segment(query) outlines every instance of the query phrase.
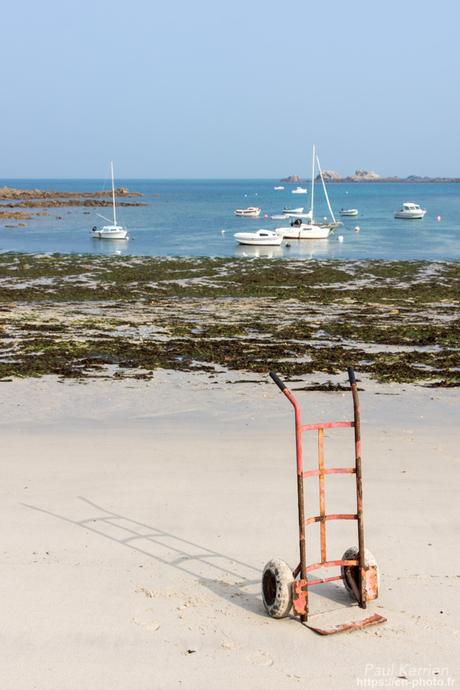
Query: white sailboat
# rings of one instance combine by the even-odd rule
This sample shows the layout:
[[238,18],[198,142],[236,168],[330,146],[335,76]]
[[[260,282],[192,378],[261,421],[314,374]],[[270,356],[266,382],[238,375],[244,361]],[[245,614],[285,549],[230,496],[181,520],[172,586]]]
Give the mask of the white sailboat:
[[92,227],[91,235],[99,239],[108,239],[125,240],[129,239],[128,234],[128,230],[124,227],[117,224],[114,178],[113,162],[111,161],[112,198],[113,210],[113,220],[106,218],[99,214],[95,214],[112,224],[99,228],[96,226]]
[[[291,223],[289,227],[277,228],[276,232],[286,239],[327,239],[333,229],[339,225],[334,214],[330,203],[319,160],[317,155],[315,146],[313,144],[312,165],[311,196],[311,201],[310,210],[308,214],[308,223],[303,223],[300,217]],[[314,220],[314,201],[315,177],[316,165],[318,168],[319,174],[322,184],[327,204],[332,220],[332,222],[318,222]]]

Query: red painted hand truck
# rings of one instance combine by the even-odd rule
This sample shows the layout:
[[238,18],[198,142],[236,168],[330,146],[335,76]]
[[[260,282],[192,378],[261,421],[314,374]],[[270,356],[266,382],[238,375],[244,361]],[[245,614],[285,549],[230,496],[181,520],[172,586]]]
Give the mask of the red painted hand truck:
[[[360,408],[354,369],[349,368],[348,372],[353,401],[354,420],[313,424],[302,424],[300,407],[293,394],[275,373],[271,371],[270,376],[294,407],[296,448],[299,540],[300,562],[293,572],[283,560],[273,559],[265,565],[262,581],[262,595],[265,608],[269,615],[275,618],[285,618],[292,608],[303,624],[308,620],[308,591],[311,586],[343,579],[345,588],[364,610],[368,601],[378,598],[378,570],[376,562],[371,553],[365,549],[364,540],[361,459]],[[326,514],[325,503],[325,476],[330,474],[354,474],[356,479],[356,514]],[[352,467],[326,468],[324,454],[324,430],[339,427],[353,428],[355,440],[355,461]],[[331,520],[356,520],[358,529],[358,546],[347,549],[340,560],[328,560],[326,548],[326,523]],[[302,444],[303,432],[317,431],[318,445],[318,469],[303,471]],[[319,484],[319,514],[305,519],[304,479],[318,476]],[[321,558],[320,562],[307,565],[306,526],[319,522]],[[364,620],[347,623],[326,629],[306,626],[323,635],[357,629],[387,620],[376,613]],[[341,567],[341,575],[317,579],[308,579],[309,574],[320,568]]]

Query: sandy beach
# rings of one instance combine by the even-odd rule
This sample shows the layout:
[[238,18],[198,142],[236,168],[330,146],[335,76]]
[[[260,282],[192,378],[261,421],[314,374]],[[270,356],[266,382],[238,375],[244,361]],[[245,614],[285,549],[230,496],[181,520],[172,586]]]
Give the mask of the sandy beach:
[[[231,384],[229,374],[209,378],[205,373],[156,372],[149,381],[122,380],[60,381],[54,377],[3,382],[0,416],[3,445],[2,480],[2,633],[1,687],[5,690],[194,688],[336,688],[373,687],[384,678],[391,687],[445,687],[458,683],[460,626],[458,390],[362,381],[364,487],[366,543],[379,561],[382,593],[368,608],[387,617],[388,623],[357,632],[321,638],[292,618],[276,621],[265,615],[260,594],[260,577],[265,562],[277,555],[294,567],[298,561],[292,412],[286,400],[265,377],[251,375],[252,382]],[[340,583],[318,587],[311,599],[312,623],[338,623],[367,616],[351,602]],[[349,393],[298,392],[308,422],[352,418]],[[326,446],[330,461],[351,459],[352,445],[344,430],[327,433]],[[330,479],[327,507],[349,507],[354,490],[344,477]],[[356,541],[352,528],[329,528],[329,549],[337,558]],[[316,486],[312,487],[311,501],[317,506]],[[234,381],[250,377],[234,374]]]

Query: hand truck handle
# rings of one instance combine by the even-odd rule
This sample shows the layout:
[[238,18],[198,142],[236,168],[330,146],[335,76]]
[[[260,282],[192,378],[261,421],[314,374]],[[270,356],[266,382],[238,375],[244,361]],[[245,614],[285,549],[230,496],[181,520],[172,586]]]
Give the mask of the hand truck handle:
[[356,381],[354,369],[351,367],[349,367],[347,368],[349,380],[351,386],[357,383],[356,382]]
[[284,383],[278,376],[275,372],[269,372],[269,375],[277,386],[278,386],[281,391],[284,391],[287,387]]

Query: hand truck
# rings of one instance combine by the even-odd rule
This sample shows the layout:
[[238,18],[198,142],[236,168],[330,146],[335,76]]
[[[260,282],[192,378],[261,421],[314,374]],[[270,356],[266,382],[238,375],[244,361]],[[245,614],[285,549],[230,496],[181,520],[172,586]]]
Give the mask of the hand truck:
[[[365,548],[364,536],[361,456],[360,408],[355,375],[352,368],[347,368],[353,401],[354,417],[353,421],[328,422],[315,424],[302,424],[300,406],[292,393],[274,371],[269,375],[294,407],[295,420],[299,541],[300,562],[293,572],[283,560],[273,558],[265,566],[262,579],[262,598],[267,613],[274,618],[285,618],[292,608],[302,623],[306,623],[309,615],[308,592],[311,586],[343,579],[346,590],[358,603],[365,610],[367,602],[378,598],[378,566],[372,554]],[[325,477],[331,474],[354,474],[356,481],[356,514],[327,514],[325,506]],[[354,428],[355,458],[354,467],[325,467],[324,446],[324,430],[340,427]],[[326,546],[326,523],[332,520],[356,520],[358,530],[358,546],[347,549],[340,560],[328,560]],[[303,471],[302,442],[303,432],[317,431],[318,469]],[[319,514],[305,519],[304,479],[318,476],[319,484]],[[321,561],[307,565],[306,526],[319,522]],[[386,621],[378,613],[365,619],[335,626],[328,629],[306,626],[319,634],[324,635],[357,629]],[[340,575],[315,579],[308,579],[309,574],[321,568],[341,567]]]

